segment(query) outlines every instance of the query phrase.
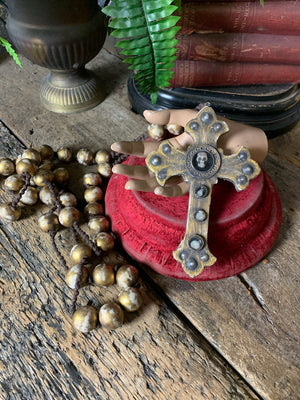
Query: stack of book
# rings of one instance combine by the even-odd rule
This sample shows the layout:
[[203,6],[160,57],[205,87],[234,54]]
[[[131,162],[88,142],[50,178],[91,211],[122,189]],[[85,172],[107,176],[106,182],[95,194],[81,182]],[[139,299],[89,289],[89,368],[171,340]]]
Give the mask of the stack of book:
[[180,87],[197,88],[203,86],[224,86],[264,84],[300,83],[300,0],[265,0],[263,7],[258,0],[247,1],[243,0],[204,1],[200,0],[182,0],[181,18],[178,24],[181,28],[177,35],[178,43],[177,59],[175,64],[174,73],[171,83],[171,87]]

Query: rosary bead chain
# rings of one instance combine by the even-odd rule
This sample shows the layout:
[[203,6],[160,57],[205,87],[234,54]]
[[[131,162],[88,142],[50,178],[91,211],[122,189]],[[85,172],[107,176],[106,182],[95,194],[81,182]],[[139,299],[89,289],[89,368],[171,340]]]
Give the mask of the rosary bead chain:
[[[6,163],[0,160],[0,169],[2,168],[2,175],[9,177],[16,172],[15,178],[7,179],[6,188],[11,192],[11,188],[15,189],[12,203],[0,206],[0,219],[8,206],[11,214],[7,220],[13,221],[19,218],[21,210],[18,204],[28,189],[33,185],[38,187],[40,201],[51,208],[39,218],[39,226],[44,232],[48,232],[52,246],[60,264],[66,272],[66,282],[70,288],[74,290],[70,307],[70,314],[72,315],[74,327],[84,332],[94,329],[99,321],[102,327],[109,329],[114,329],[122,325],[124,320],[124,310],[131,312],[141,306],[141,301],[134,300],[135,297],[142,299],[139,291],[135,296],[126,294],[128,289],[135,284],[138,278],[137,270],[134,278],[128,281],[126,285],[117,284],[121,282],[120,275],[128,275],[132,274],[131,266],[127,265],[120,267],[116,273],[111,265],[101,263],[101,258],[104,252],[111,250],[114,246],[114,236],[109,232],[109,221],[105,218],[103,205],[99,203],[103,198],[103,190],[100,185],[105,187],[111,175],[112,164],[119,162],[117,153],[113,152],[111,154],[105,150],[99,150],[93,158],[87,149],[80,149],[76,154],[77,161],[83,165],[90,165],[94,159],[97,165],[98,172],[84,174],[83,183],[86,189],[83,197],[88,203],[83,213],[88,219],[88,226],[94,236],[94,241],[89,236],[79,225],[80,211],[75,208],[77,203],[76,197],[71,193],[66,192],[65,185],[70,176],[68,170],[57,164],[57,160],[53,160],[55,152],[49,145],[42,145],[38,151],[34,149],[28,149],[14,162],[9,159]],[[107,287],[116,284],[122,290],[116,300],[102,305],[100,311],[90,306],[83,306],[76,310],[77,301],[81,287],[87,283],[89,272],[87,263],[93,252],[99,259],[98,263],[91,272],[92,285]],[[64,257],[58,248],[55,239],[60,225],[70,230],[75,245],[71,251],[71,257],[75,265],[69,268]],[[73,157],[73,152],[69,148],[63,147],[57,151],[58,162],[70,163]],[[37,189],[33,187],[34,191],[28,204],[33,204],[37,199]],[[86,251],[81,252],[76,250],[77,256],[72,255],[72,251],[77,246],[85,246]],[[135,303],[128,306],[126,302],[132,301]],[[139,289],[132,288],[134,293]],[[86,317],[89,323],[84,323]]]

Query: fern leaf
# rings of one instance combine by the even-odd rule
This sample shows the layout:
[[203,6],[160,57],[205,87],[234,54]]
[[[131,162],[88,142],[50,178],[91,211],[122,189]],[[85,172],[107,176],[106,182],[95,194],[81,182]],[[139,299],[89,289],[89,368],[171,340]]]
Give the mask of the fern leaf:
[[[156,101],[158,93],[158,88],[169,87],[169,82],[173,74],[173,69],[177,51],[175,47],[178,42],[174,37],[180,28],[176,25],[180,17],[172,15],[178,7],[172,4],[174,0],[114,0],[112,5],[103,8],[102,11],[107,15],[112,18],[109,27],[113,29],[111,35],[123,40],[118,41],[116,46],[122,49],[122,52],[126,57],[124,61],[129,64],[128,68],[135,71],[135,78],[139,85],[139,89],[143,93],[151,94],[152,101]],[[177,0],[178,5],[181,3]]]
[[0,45],[1,45],[5,48],[9,55],[13,58],[17,65],[19,65],[22,69],[22,65],[18,57],[18,56],[15,51],[12,47],[10,43],[6,40],[4,38],[0,37]]

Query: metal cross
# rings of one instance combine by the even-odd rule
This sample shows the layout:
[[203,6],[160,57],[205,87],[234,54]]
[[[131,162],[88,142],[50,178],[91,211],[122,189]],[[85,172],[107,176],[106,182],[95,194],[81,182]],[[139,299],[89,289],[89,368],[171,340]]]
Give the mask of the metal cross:
[[219,137],[230,129],[225,122],[217,120],[214,110],[206,106],[198,113],[197,117],[187,123],[185,130],[192,138],[194,143],[185,151],[177,149],[169,140],[162,141],[158,149],[150,154],[146,159],[146,163],[149,169],[154,172],[158,183],[163,187],[170,176],[181,175],[190,186],[189,193],[189,203],[185,236],[178,247],[173,253],[174,258],[181,264],[183,269],[191,278],[200,274],[204,268],[212,265],[216,262],[216,258],[210,251],[207,244],[209,213],[212,189],[213,185],[217,183],[219,178],[227,180],[233,183],[237,191],[242,191],[249,185],[249,181],[259,175],[261,169],[256,162],[250,158],[250,153],[244,146],[236,153],[228,156],[224,155],[222,149],[217,148],[217,142]]

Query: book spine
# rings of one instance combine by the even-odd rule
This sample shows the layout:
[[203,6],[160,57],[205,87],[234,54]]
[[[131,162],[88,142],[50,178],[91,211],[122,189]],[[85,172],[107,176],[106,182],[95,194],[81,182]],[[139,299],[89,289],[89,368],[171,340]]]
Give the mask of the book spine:
[[216,86],[226,86],[256,84],[269,84],[292,83],[300,83],[300,65],[273,64],[255,63],[232,63],[216,62],[198,61],[176,60],[174,70],[174,74],[170,82],[172,87],[185,87]]
[[223,62],[257,62],[287,64],[300,64],[300,36],[278,35],[272,35],[249,33],[226,33],[214,34],[207,34],[177,35],[178,42],[177,46],[177,58],[184,60],[211,60]]
[[266,1],[263,7],[259,1],[242,1],[220,2],[190,2],[182,4],[181,19],[177,22],[181,28],[180,33],[184,34],[218,32],[247,32],[271,34],[277,34],[296,35],[300,34],[300,4],[299,0],[279,0]]

